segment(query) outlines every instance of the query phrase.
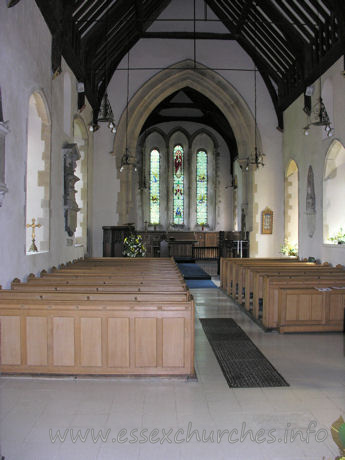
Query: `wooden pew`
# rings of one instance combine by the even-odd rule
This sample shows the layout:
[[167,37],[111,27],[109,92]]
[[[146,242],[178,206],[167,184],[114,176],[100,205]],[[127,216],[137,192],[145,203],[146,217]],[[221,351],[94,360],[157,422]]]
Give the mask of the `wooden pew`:
[[236,299],[238,294],[242,301],[243,290],[245,279],[245,270],[256,267],[260,267],[271,268],[274,270],[280,269],[284,269],[284,267],[287,267],[292,270],[292,269],[302,267],[308,267],[316,264],[310,264],[306,262],[302,262],[291,259],[282,260],[278,259],[273,259],[275,260],[267,261],[248,260],[241,262],[237,262],[230,267],[229,274],[229,278],[230,282],[228,286],[228,294]]
[[280,263],[294,263],[298,262],[298,259],[282,258],[256,258],[258,259],[250,258],[243,259],[235,258],[224,258],[221,267],[222,272],[221,275],[221,281],[223,289],[227,292],[228,295],[233,295],[232,288],[234,281],[234,277],[237,278],[237,268],[244,265],[249,264],[262,264],[267,262],[271,264]]
[[[316,288],[328,288],[333,286],[340,287],[345,286],[345,276],[340,277],[336,275],[335,277],[320,276],[319,278],[305,277],[286,279],[283,277],[276,277],[264,276],[264,283],[262,309],[262,322],[265,328],[280,328],[279,318],[281,306],[279,302],[279,294],[281,289],[309,289],[309,292],[317,291]],[[253,310],[253,315],[257,318],[259,318],[259,306],[255,306]]]
[[4,299],[0,298],[1,347],[1,364],[0,369],[2,373],[18,373],[122,375],[194,375],[194,303],[192,299],[186,302],[163,302],[101,301],[35,300]]
[[344,322],[345,294],[345,285],[342,289],[333,289],[327,292],[321,292],[314,288],[310,287],[291,288],[283,287],[279,288],[279,312],[278,325],[280,333],[289,332],[310,332],[333,331],[342,331]]
[[42,279],[29,276],[28,283],[12,282],[12,290],[0,290],[1,356],[1,372],[91,374],[109,374],[194,375],[194,302],[179,271],[175,270],[173,262],[168,260],[173,269],[168,278],[162,272],[157,273],[142,261],[138,263],[139,271],[134,261],[128,262],[114,274],[114,264],[109,262],[107,267],[91,267],[86,261],[84,269],[75,269],[78,263],[60,270],[54,269],[52,274],[42,272]]
[[345,270],[341,267],[333,267],[321,265],[313,265],[311,266],[302,264],[298,266],[277,266],[273,268],[268,266],[262,267],[250,267],[245,269],[245,285],[244,292],[245,296],[244,301],[246,309],[249,310],[251,294],[253,298],[253,306],[257,305],[259,299],[262,298],[263,290],[263,279],[265,275],[270,276],[282,276],[290,278],[309,276],[317,277],[323,275],[331,277],[339,275],[341,277],[345,275]]

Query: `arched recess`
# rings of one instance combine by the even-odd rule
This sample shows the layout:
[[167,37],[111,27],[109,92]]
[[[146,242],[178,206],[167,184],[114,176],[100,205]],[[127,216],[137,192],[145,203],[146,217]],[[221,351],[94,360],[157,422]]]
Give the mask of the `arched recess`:
[[88,132],[84,120],[79,116],[75,116],[73,123],[73,133],[74,141],[78,146],[80,154],[80,158],[77,162],[77,166],[74,174],[79,178],[79,181],[75,183],[76,195],[76,200],[80,211],[77,214],[77,227],[75,233],[75,245],[83,245],[87,250],[87,224],[88,218],[87,214],[88,192]]
[[344,207],[345,185],[345,149],[341,142],[334,140],[330,146],[326,155],[325,162],[323,186],[323,237],[325,243],[333,243],[328,239],[333,236],[342,228],[344,234],[345,232],[345,216]]
[[[37,252],[42,252],[49,251],[50,219],[50,163],[51,141],[51,124],[50,117],[45,98],[41,91],[34,91],[29,98],[28,115],[28,130],[27,153],[26,176],[26,254],[33,254]],[[35,246],[32,240],[32,228],[27,226],[34,225],[40,225],[35,228]]]
[[298,166],[294,160],[290,160],[286,171],[285,178],[285,237],[292,245],[296,245],[298,248],[298,237],[299,215],[299,183]]
[[[126,146],[126,131],[129,152],[136,152],[137,142],[142,128],[147,118],[160,102],[176,91],[188,86],[205,95],[222,111],[232,128],[236,139],[239,159],[245,160],[249,151],[253,151],[255,146],[254,131],[255,122],[252,113],[243,98],[230,83],[214,71],[197,62],[197,69],[193,60],[185,60],[159,72],[144,84],[134,95],[120,118],[114,144],[114,150],[118,171],[120,168],[121,158]],[[119,216],[119,222],[123,223],[136,221],[136,204],[133,199],[134,168],[130,166],[120,176],[121,184],[117,207]],[[247,229],[251,230],[253,218],[251,189],[253,180],[251,172],[249,179],[245,181],[246,187],[244,198],[248,201],[247,220]],[[257,131],[257,146],[261,150],[261,139]],[[128,109],[128,125],[126,114]]]

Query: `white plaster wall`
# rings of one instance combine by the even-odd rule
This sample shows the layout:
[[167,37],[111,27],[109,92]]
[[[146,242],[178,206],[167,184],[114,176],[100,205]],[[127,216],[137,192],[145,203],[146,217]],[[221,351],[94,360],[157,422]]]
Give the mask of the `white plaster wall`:
[[[342,73],[344,69],[344,59],[342,56],[322,77],[323,82],[328,78],[332,85],[334,97],[333,101],[334,133],[333,137],[323,139],[322,128],[314,126],[311,128],[309,136],[305,136],[302,128],[307,124],[307,118],[303,110],[303,94],[284,112],[285,129],[284,134],[284,167],[286,167],[290,159],[295,159],[299,169],[299,256],[304,257],[312,256],[323,261],[327,261],[333,264],[339,263],[344,264],[345,256],[345,248],[340,245],[338,246],[323,244],[323,218],[322,214],[323,204],[323,179],[326,154],[333,140],[337,139],[345,146],[345,79]],[[313,167],[316,199],[316,230],[312,237],[308,237],[306,207],[307,176],[309,165]],[[319,96],[317,91],[319,82],[315,82],[316,92],[313,97],[313,104]]]
[[118,224],[116,209],[116,205],[118,200],[117,195],[120,190],[120,185],[119,172],[116,167],[116,159],[112,154],[114,136],[104,123],[102,123],[100,129],[94,133],[93,185],[92,190],[93,215],[92,236],[92,256],[100,258],[103,254],[103,233],[102,226],[110,226]]
[[[51,76],[51,35],[34,0],[25,0],[9,10],[6,6],[6,2],[0,2],[0,62],[0,83],[2,90],[4,118],[9,121],[11,131],[6,137],[6,181],[9,190],[0,209],[0,283],[4,287],[9,287],[10,282],[16,277],[23,279],[31,272],[38,274],[41,270],[82,256],[87,249],[83,247],[67,246],[67,235],[64,230],[63,189],[63,161],[61,149],[64,142],[73,142],[73,139],[64,133],[63,86],[63,73],[52,81]],[[25,255],[25,184],[27,145],[27,131],[29,98],[34,90],[40,90],[45,96],[51,117],[52,126],[51,173],[51,214],[50,251],[43,254]],[[71,72],[72,86],[72,114],[77,112],[76,80]],[[91,118],[90,106],[81,113],[88,124]],[[63,71],[69,71],[67,65],[63,62]],[[90,155],[92,159],[92,139],[90,139]]]

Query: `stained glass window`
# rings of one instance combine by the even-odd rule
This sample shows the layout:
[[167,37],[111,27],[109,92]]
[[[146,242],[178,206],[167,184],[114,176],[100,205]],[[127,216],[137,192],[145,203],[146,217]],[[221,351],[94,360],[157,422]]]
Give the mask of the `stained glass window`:
[[184,224],[184,176],[183,153],[184,153],[182,145],[176,145],[173,152],[174,158],[174,165],[173,188],[173,220],[174,224]]
[[196,174],[197,176],[196,189],[197,201],[196,199],[197,215],[197,224],[202,225],[206,225],[208,222],[208,162],[207,153],[201,149],[197,154],[196,163]]
[[160,220],[160,158],[159,151],[155,149],[150,152],[150,224],[158,224]]

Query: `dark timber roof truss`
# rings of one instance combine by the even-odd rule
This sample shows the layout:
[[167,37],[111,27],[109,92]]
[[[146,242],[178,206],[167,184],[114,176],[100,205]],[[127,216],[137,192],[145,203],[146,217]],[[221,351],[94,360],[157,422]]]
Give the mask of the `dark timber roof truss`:
[[205,6],[208,6],[227,28],[228,33],[183,32],[147,32],[148,28],[172,0],[35,0],[39,7],[53,35],[52,50],[52,72],[58,72],[62,55],[79,80],[85,83],[86,94],[97,116],[100,104],[108,83],[123,57],[142,38],[175,38],[236,40],[251,57],[262,76],[270,94],[278,117],[278,125],[282,127],[282,113],[301,93],[345,52],[345,0],[205,0]]

